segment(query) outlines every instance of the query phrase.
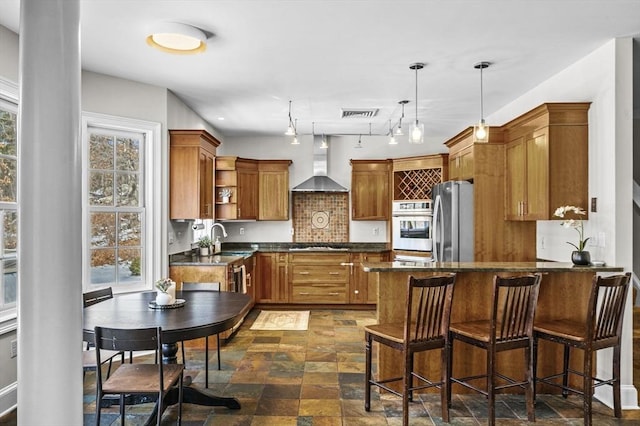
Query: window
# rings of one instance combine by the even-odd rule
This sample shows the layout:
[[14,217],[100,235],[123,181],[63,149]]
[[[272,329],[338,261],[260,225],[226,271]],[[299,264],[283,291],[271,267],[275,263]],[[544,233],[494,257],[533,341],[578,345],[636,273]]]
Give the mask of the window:
[[18,231],[18,210],[17,187],[18,168],[17,125],[17,104],[0,93],[0,231],[0,318],[15,316],[16,312],[18,278],[17,259]]
[[150,129],[156,126],[134,120],[91,116],[83,119],[83,145],[85,153],[83,171],[83,203],[86,207],[83,230],[84,242],[83,251],[85,260],[83,264],[84,292],[110,286],[115,293],[150,289],[155,276],[153,267],[159,263],[155,259],[152,224],[160,221],[153,221],[153,194],[155,190],[150,184],[154,182],[153,173],[160,167],[153,167],[153,144],[158,132]]

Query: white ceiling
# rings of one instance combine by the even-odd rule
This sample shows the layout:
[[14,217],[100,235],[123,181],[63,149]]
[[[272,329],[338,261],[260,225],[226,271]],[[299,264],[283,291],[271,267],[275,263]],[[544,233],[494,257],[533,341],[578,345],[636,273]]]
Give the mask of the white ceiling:
[[[225,135],[282,135],[287,125],[288,100],[292,100],[292,116],[298,119],[298,132],[310,134],[315,121],[315,133],[350,134],[386,133],[390,119],[395,126],[400,116],[399,100],[408,99],[403,123],[408,124],[415,119],[415,73],[408,67],[414,62],[426,62],[426,67],[418,73],[418,114],[429,138],[441,142],[480,119],[480,74],[472,65],[483,60],[494,64],[484,71],[484,116],[488,115],[613,38],[640,35],[640,0],[341,0],[176,0],[82,0],[82,63],[84,69],[168,88]],[[166,54],[150,48],[144,39],[154,24],[167,21],[187,23],[214,34],[205,53],[192,56]],[[19,0],[0,0],[0,24],[19,32]],[[340,108],[379,108],[375,118],[340,119]]]

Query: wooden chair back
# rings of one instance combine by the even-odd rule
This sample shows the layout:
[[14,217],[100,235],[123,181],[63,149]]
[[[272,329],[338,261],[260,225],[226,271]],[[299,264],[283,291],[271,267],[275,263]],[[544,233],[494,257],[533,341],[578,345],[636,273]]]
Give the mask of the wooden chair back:
[[406,346],[431,342],[435,343],[447,340],[450,318],[455,274],[423,278],[408,277],[408,285],[406,306],[405,331],[405,337],[404,341]]
[[533,334],[533,323],[541,278],[541,274],[507,277],[494,276],[493,285],[493,309],[492,313],[490,338],[492,342],[502,343],[531,338]]
[[601,344],[611,345],[619,342],[621,337],[624,308],[628,291],[630,284],[631,272],[626,274],[606,277],[596,276],[593,279],[587,320],[587,324],[591,325],[588,330],[587,337],[587,341],[597,342]]
[[113,298],[113,293],[111,287],[101,289],[84,293],[83,294],[83,307],[85,308],[92,305],[96,304],[105,300]]

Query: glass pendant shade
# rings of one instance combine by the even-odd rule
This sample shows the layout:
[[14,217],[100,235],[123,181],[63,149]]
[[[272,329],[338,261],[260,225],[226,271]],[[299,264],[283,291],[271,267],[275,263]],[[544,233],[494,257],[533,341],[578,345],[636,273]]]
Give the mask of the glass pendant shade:
[[409,142],[413,144],[422,144],[424,141],[424,124],[416,120],[412,125],[410,131],[409,138]]
[[404,133],[402,129],[401,125],[399,125],[396,130],[395,133],[396,136],[403,136],[404,134]]
[[391,145],[397,145],[398,143],[394,135],[392,134],[391,133],[388,144]]
[[293,145],[298,145],[300,144],[298,139],[295,135],[291,143]]
[[481,119],[479,123],[474,126],[473,138],[473,142],[478,142],[485,143],[489,141],[489,126],[486,125],[484,119]]
[[291,136],[295,135],[295,131],[292,125],[290,124],[285,133],[285,135],[290,136]]

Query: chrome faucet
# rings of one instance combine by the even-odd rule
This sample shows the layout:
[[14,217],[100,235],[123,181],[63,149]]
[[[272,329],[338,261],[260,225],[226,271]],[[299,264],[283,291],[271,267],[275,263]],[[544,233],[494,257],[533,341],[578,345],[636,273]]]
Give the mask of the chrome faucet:
[[219,226],[221,229],[224,237],[227,237],[228,235],[224,227],[221,223],[214,223],[211,228],[210,231],[210,237],[212,242],[216,241],[215,240],[214,235],[214,230],[216,226]]

